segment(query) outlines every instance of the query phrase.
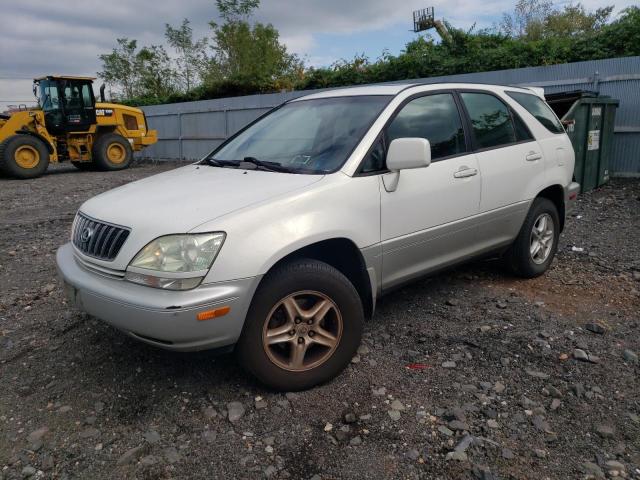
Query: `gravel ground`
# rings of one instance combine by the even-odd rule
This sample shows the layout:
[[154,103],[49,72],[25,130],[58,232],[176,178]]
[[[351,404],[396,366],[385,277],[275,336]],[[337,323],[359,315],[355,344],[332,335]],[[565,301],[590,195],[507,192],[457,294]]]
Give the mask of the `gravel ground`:
[[560,250],[551,270],[541,278],[523,282],[504,273],[496,262],[486,261],[460,267],[391,293],[380,301],[374,319],[366,324],[364,341],[352,364],[333,382],[306,392],[282,395],[266,391],[240,370],[231,355],[169,353],[141,344],[68,306],[55,275],[54,251],[67,240],[73,215],[82,201],[102,191],[176,166],[145,165],[115,173],[82,172],[60,166],[37,181],[0,180],[0,478],[210,478],[375,479],[379,478],[532,479],[640,477],[640,387],[638,382],[640,343],[640,182],[618,180],[593,193],[582,195],[561,239]]

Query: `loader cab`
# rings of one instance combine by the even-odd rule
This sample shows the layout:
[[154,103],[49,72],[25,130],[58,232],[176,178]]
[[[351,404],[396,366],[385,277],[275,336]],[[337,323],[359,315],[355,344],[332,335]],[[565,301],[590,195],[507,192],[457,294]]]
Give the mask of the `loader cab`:
[[70,132],[80,132],[89,130],[96,122],[95,100],[92,87],[93,78],[87,77],[57,77],[49,76],[34,80],[34,92],[38,98],[38,102],[44,113],[46,126],[49,131],[55,134],[62,134]]

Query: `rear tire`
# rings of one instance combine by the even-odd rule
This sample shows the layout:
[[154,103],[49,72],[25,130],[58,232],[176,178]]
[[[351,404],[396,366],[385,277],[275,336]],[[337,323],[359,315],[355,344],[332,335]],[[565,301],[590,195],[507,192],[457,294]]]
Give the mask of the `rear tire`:
[[38,138],[28,135],[13,135],[0,143],[0,170],[7,175],[20,179],[29,179],[41,176],[47,169],[49,162],[49,153],[47,148],[43,141]]
[[507,264],[512,272],[524,278],[533,278],[541,275],[549,269],[557,250],[560,228],[559,214],[557,208],[553,202],[546,198],[539,197],[534,200],[516,239],[506,254]]
[[92,161],[98,169],[105,171],[111,171],[122,170],[128,168],[132,161],[133,157],[133,150],[128,140],[119,134],[109,133],[99,137],[94,144],[92,151]]
[[287,391],[303,390],[325,382],[335,377],[349,364],[360,343],[364,320],[364,314],[361,300],[353,284],[339,271],[326,263],[310,259],[300,259],[284,265],[269,273],[262,281],[253,298],[236,351],[240,363],[262,383],[276,390]]

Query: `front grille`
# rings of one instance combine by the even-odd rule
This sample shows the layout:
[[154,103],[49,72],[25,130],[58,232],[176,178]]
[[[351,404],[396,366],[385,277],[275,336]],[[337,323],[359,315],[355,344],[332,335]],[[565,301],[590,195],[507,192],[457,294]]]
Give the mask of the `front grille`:
[[79,212],[75,222],[72,238],[73,244],[84,254],[98,259],[110,261],[116,257],[131,231],[127,228],[95,220]]

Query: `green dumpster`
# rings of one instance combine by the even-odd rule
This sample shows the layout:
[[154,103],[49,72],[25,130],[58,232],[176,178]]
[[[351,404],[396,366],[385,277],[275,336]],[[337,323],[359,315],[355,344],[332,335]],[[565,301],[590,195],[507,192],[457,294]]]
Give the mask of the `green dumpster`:
[[581,192],[589,191],[606,183],[609,178],[609,162],[612,149],[616,108],[619,106],[619,101],[606,96],[600,96],[593,92],[581,91],[572,91],[545,95],[546,100],[561,120],[573,145],[575,157],[574,180],[581,184]]

